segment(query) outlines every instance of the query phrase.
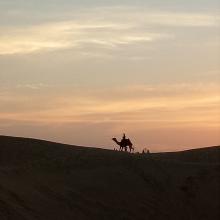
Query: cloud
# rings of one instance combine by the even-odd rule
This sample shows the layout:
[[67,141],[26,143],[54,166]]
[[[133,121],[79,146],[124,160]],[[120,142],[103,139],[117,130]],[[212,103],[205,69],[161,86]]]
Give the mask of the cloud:
[[[175,85],[169,85],[149,86],[139,85],[132,87],[97,89],[80,90],[76,89],[51,88],[53,91],[45,93],[48,88],[41,87],[41,92],[34,93],[32,87],[24,87],[25,91],[18,86],[13,92],[9,92],[3,97],[0,96],[0,119],[9,120],[45,123],[92,123],[117,123],[121,122],[126,123],[147,123],[153,127],[162,126],[209,126],[220,126],[220,121],[219,114],[220,102],[219,89],[217,84],[177,84]],[[53,93],[56,89],[56,94]]]
[[213,15],[202,14],[196,13],[177,13],[179,12],[173,13],[165,12],[162,12],[158,13],[151,13],[147,15],[146,16],[147,23],[155,24],[156,25],[166,26],[183,27],[215,27],[219,26],[219,17],[217,17]]
[[116,7],[110,7],[87,10],[78,12],[72,20],[71,19],[64,21],[56,21],[48,23],[42,23],[37,25],[23,26],[11,26],[1,28],[0,37],[0,55],[26,54],[47,51],[70,49],[75,50],[78,52],[85,52],[84,48],[87,48],[93,44],[93,52],[99,49],[109,49],[113,50],[131,45],[141,44],[143,45],[166,39],[173,39],[174,35],[157,29],[161,26],[166,27],[215,27],[219,25],[219,17],[214,15],[193,13],[184,13],[160,11],[149,11],[138,8],[126,7],[128,8]]
[[133,32],[129,29],[127,29],[127,26],[122,24],[104,24],[100,23],[94,24],[79,24],[72,22],[59,22],[55,23],[47,24],[36,26],[17,29],[9,29],[1,30],[5,32],[1,38],[0,36],[0,55],[25,53],[31,53],[39,51],[50,50],[55,50],[71,48],[79,48],[87,44],[94,45],[102,47],[113,48],[119,45],[136,43],[141,42],[148,42],[161,38],[160,34],[155,33],[151,33],[145,32],[140,34]]
[[46,88],[50,87],[50,86],[43,83],[34,83],[36,84],[33,83],[31,84],[18,84],[17,83],[16,88],[21,89],[25,89],[38,90],[42,88]]

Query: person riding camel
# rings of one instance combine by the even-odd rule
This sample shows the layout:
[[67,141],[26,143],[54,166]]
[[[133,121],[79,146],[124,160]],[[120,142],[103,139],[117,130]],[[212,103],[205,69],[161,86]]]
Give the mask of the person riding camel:
[[120,152],[122,150],[127,151],[127,147],[129,147],[130,152],[134,151],[134,148],[132,142],[131,143],[130,139],[127,139],[125,133],[124,133],[122,138],[120,143],[116,138],[112,138],[112,139],[116,144],[120,146],[120,150],[119,148]]

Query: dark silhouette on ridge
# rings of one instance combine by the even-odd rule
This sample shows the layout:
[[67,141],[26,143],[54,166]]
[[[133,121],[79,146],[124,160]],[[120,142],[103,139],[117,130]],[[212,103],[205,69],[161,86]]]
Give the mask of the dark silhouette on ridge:
[[127,139],[125,134],[123,134],[123,137],[120,143],[116,138],[112,138],[112,139],[116,144],[120,146],[119,150],[122,151],[124,150],[127,151],[127,147],[129,147],[129,151],[132,152],[134,152],[134,148],[132,143],[129,138]]

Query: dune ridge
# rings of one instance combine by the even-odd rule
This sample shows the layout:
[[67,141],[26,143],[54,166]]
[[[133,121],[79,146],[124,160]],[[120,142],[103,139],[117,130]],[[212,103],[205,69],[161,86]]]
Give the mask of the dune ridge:
[[220,147],[218,146],[185,151],[181,152],[160,153],[147,155],[133,154],[102,149],[68,145],[33,139],[0,136],[0,219],[19,219],[67,219],[131,219],[153,219],[170,220],[174,219],[187,220],[219,219],[220,197]]

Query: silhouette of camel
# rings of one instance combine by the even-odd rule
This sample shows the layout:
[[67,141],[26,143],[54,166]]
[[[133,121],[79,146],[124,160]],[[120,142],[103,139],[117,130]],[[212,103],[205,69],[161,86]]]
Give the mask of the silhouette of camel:
[[126,152],[127,151],[127,147],[129,147],[129,150],[130,152],[135,150],[134,149],[132,142],[131,143],[130,139],[122,139],[122,140],[120,143],[116,138],[112,138],[112,139],[116,144],[120,146],[120,149],[118,150],[123,150],[123,148]]

